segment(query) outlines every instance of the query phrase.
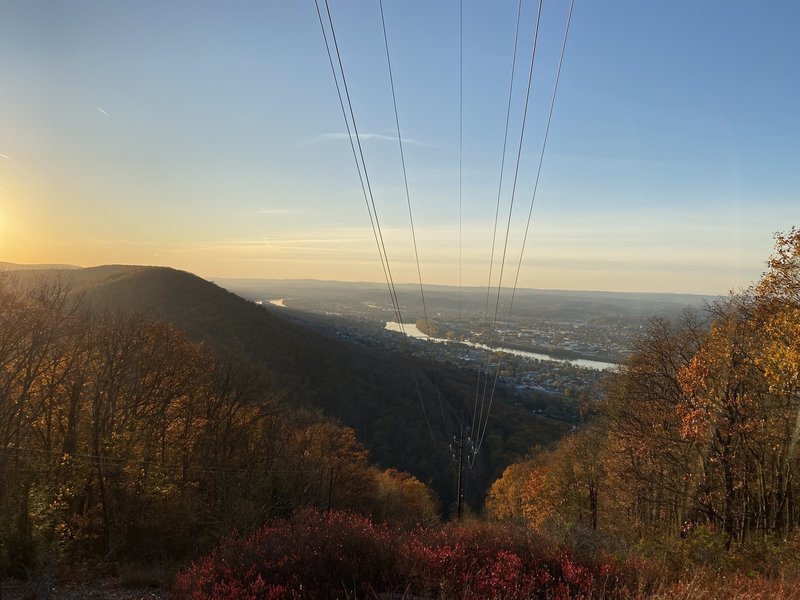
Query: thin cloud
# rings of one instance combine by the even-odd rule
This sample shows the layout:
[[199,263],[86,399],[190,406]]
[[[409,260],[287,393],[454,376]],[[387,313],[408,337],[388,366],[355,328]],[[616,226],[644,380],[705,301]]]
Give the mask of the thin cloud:
[[104,110],[101,107],[97,106],[96,105],[96,109],[105,116],[110,118],[110,115]]
[[266,208],[250,210],[239,210],[228,213],[234,216],[241,217],[251,217],[261,215],[283,216],[288,215],[301,215],[308,214],[308,210],[304,208],[279,207],[277,208]]
[[8,156],[4,154],[0,154],[0,157],[4,158],[8,160],[10,160],[12,159]]
[[[326,142],[328,141],[345,140],[349,139],[347,133],[322,133],[314,139],[303,143],[303,146]],[[397,142],[397,136],[387,135],[375,133],[361,133],[358,138],[362,141],[384,141]],[[403,138],[403,143],[413,145],[424,147],[434,147],[434,145],[426,142],[410,138]]]
[[184,249],[185,252],[206,252],[210,251],[243,252],[260,252],[267,251],[287,253],[298,252],[331,253],[339,252],[343,246],[360,246],[370,241],[365,230],[361,236],[343,236],[338,230],[329,237],[320,236],[270,237],[259,239],[245,239],[211,240],[199,242],[195,246]]
[[303,214],[307,212],[305,209],[295,208],[266,208],[257,210],[256,213],[260,215],[294,215]]

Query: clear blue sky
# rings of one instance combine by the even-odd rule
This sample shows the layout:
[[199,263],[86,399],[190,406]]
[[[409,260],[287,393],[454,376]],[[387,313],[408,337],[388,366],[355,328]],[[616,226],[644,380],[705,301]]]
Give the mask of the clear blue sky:
[[[206,276],[286,277],[378,281],[382,276],[312,0],[271,2],[160,2],[4,0],[0,10],[0,261],[167,264]],[[800,4],[793,2],[611,2],[577,0],[521,281],[524,287],[717,293],[749,283],[759,275],[772,246],[771,233],[800,224],[800,79],[798,75]],[[385,6],[424,282],[458,283],[458,2],[385,1]],[[463,282],[486,284],[517,3],[464,1]],[[393,270],[400,281],[416,281],[377,1],[330,1]],[[516,263],[567,9],[566,0],[546,0],[510,244],[509,262]],[[535,6],[525,0],[516,92],[523,92]],[[518,136],[522,94],[513,101],[511,147]],[[510,187],[505,188],[501,212],[507,211]]]

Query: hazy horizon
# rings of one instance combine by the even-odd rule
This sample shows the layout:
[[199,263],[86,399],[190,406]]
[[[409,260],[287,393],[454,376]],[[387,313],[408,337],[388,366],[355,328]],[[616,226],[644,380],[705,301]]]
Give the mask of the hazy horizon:
[[[86,265],[79,265],[68,263],[19,263],[0,259],[0,273],[6,265],[24,269],[87,269],[111,266],[154,268],[170,268],[187,271],[208,281],[273,281],[300,282],[307,281],[328,284],[351,284],[372,285],[384,288],[387,281],[373,281],[361,279],[335,279],[316,277],[275,277],[253,276],[230,276],[201,273],[166,264],[105,263]],[[554,292],[583,292],[588,293],[674,295],[686,295],[706,297],[723,296],[747,287],[732,288],[721,293],[627,289],[606,289],[572,288],[565,287],[555,288],[520,286],[516,288],[521,291]],[[423,282],[424,288],[444,287],[456,290],[461,286],[457,284],[446,284]],[[419,281],[393,281],[397,287],[410,287],[418,291]],[[486,290],[486,285],[464,285],[462,289],[479,290]],[[511,283],[505,282],[502,287],[503,292],[512,290]],[[491,289],[497,291],[496,282]]]
[[[18,263],[162,264],[209,277],[383,282],[383,273],[347,139],[314,3],[239,4],[48,2],[10,3],[0,24],[0,65],[5,82],[0,117],[0,260]],[[792,74],[800,43],[792,25],[800,20],[800,4],[779,1],[768,12],[747,2],[576,4],[518,286],[539,289],[721,294],[750,285],[762,274],[773,244],[772,234],[800,223],[800,117],[794,107],[800,84]],[[384,3],[423,282],[429,284],[487,286],[517,3],[464,2],[463,201],[459,220],[459,49],[458,5],[416,2]],[[418,283],[377,4],[330,3],[394,280]],[[503,285],[513,285],[568,7],[566,0],[543,6],[539,44]],[[493,281],[496,287],[536,10],[524,2]]]

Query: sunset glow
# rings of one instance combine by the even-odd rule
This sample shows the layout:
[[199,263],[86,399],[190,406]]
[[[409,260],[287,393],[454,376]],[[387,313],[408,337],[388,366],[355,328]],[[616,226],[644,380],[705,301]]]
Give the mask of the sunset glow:
[[[207,276],[381,280],[383,276],[313,5],[269,3],[239,11],[177,3],[140,5],[77,3],[53,16],[42,4],[14,3],[0,25],[0,53],[5,82],[0,115],[1,261],[93,265],[109,263],[165,264]],[[775,232],[800,222],[800,200],[797,196],[800,126],[794,104],[799,85],[791,73],[800,42],[789,24],[800,18],[795,5],[784,3],[780,20],[744,4],[726,5],[726,27],[708,44],[718,13],[712,5],[692,6],[693,22],[687,25],[681,10],[645,5],[602,7],[587,2],[575,14],[519,285],[544,288],[719,292],[747,284],[760,274]],[[491,9],[468,2],[465,9],[463,195],[459,241],[458,58],[453,6],[403,2],[386,7],[395,62],[398,101],[423,279],[427,283],[487,285],[516,7],[509,3]],[[374,60],[382,48],[378,10],[344,4],[332,6],[375,198],[393,271],[399,281],[414,282],[417,277],[385,66]],[[544,8],[540,47],[509,241],[508,264],[517,262],[567,4],[558,1]],[[499,237],[505,235],[514,157],[509,151],[501,199]],[[753,28],[770,28],[769,44],[741,44]],[[685,29],[678,54],[662,52],[678,27]],[[510,118],[518,129],[523,97],[515,95]],[[517,92],[522,88],[526,65],[519,58]],[[523,11],[527,37],[534,13]]]

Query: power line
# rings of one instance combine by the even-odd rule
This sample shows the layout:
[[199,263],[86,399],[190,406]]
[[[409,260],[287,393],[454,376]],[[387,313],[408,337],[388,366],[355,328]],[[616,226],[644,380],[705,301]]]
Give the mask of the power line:
[[[515,34],[511,72],[504,132],[504,137],[500,169],[492,242],[484,317],[484,328],[488,328],[488,316],[490,296],[497,228],[499,220],[499,213],[508,137],[514,82],[519,35],[522,0],[518,0],[518,5],[515,30]],[[480,384],[482,367],[479,362],[478,380],[476,390],[471,431],[473,434],[475,427],[475,420],[477,416],[477,405],[480,389]],[[487,358],[487,370],[486,377],[488,377],[489,362]]]
[[[332,56],[318,1],[314,0],[320,25],[336,89],[339,102],[346,128],[349,142],[355,163],[371,226],[378,251],[382,268],[387,285],[389,284],[389,277],[386,264],[379,239],[368,197],[367,189],[352,134],[351,129]],[[395,315],[397,318],[397,310],[391,288],[390,287],[389,293]]]
[[463,265],[462,235],[463,179],[463,0],[460,0],[459,5],[459,323],[463,321],[462,302],[462,281]]
[[[382,263],[385,267],[384,271],[391,301],[403,338],[407,354],[410,352],[399,303],[379,220],[367,169],[345,73],[328,1],[325,0],[326,12],[341,78],[343,83],[340,88],[326,31],[319,6],[319,0],[314,0],[336,87],[347,128],[348,136],[352,147],[357,169],[360,175],[363,168],[362,190],[364,195]],[[409,367],[412,373],[416,393],[420,403],[431,441],[435,449],[439,450],[421,392],[415,372],[409,362]],[[349,113],[349,119],[352,123],[352,133],[349,124],[347,112],[344,108],[345,104],[341,91],[343,87]]]
[[[413,215],[408,182],[403,142],[399,119],[393,73],[391,62],[386,24],[383,5],[383,0],[379,0],[381,20],[392,97],[395,121],[399,147],[407,205],[418,278],[421,299],[426,326],[429,332],[431,331],[425,296]],[[438,376],[434,372],[434,382],[444,427],[448,438],[450,437],[450,432],[448,427],[438,383]]]
[[[534,31],[524,107],[522,118],[510,203],[499,277],[494,315],[489,344],[493,342],[498,316],[505,262],[510,234],[510,230],[520,165],[531,90],[540,25],[543,0],[539,0]],[[488,380],[484,382],[484,389],[481,399],[480,414],[478,420],[478,428],[482,420],[486,396],[486,386]],[[480,443],[476,447],[476,452],[480,447]],[[488,412],[487,412],[486,420],[488,424]],[[490,403],[489,410],[492,408]]]
[[399,304],[381,228],[373,193],[367,170],[361,142],[357,128],[357,124],[347,83],[340,51],[330,10],[328,0],[325,0],[326,11],[336,54],[351,120],[356,144],[358,148],[358,152],[364,171],[364,177],[375,222],[382,252],[386,262],[386,269],[388,277],[387,284],[397,312],[401,330],[404,334],[404,325],[400,313]]
[[518,263],[509,308],[509,318],[510,318],[516,291],[527,238],[531,221],[535,199],[538,189],[543,162],[554,110],[554,106],[561,74],[562,67],[573,11],[575,0],[571,0],[570,7],[567,19],[554,86],[552,94],[544,137],[540,153],[534,187],[531,198],[529,210]]
[[[411,352],[372,189],[333,21],[328,0],[325,4],[328,24],[338,66],[338,74],[318,0],[314,0],[351,147],[393,308],[408,356]],[[529,69],[511,192],[489,343],[491,345],[496,335],[511,225],[520,169],[540,29],[543,0],[539,0],[533,35]],[[488,325],[494,261],[497,243],[497,234],[507,152],[521,19],[522,0],[518,0],[514,46],[497,195],[484,317],[484,326]],[[407,174],[404,147],[399,118],[383,0],[379,0],[380,12],[404,184],[425,324],[430,328]],[[509,305],[508,325],[510,321],[544,158],[574,5],[571,0],[559,60],[537,171]],[[463,319],[463,56],[463,0],[459,4],[459,322]],[[488,358],[485,376],[481,382],[482,367],[479,368],[472,418],[472,431],[477,432],[475,453],[479,450],[484,439],[499,377],[500,363],[498,358],[490,391],[488,387],[492,360]],[[409,363],[414,379],[414,383],[432,443],[438,448],[415,372]],[[447,425],[443,404],[436,377],[436,390],[445,430]]]
[[[545,131],[539,157],[536,177],[530,203],[524,235],[510,300],[507,324],[510,324],[511,315],[525,248],[530,226],[531,219],[542,168],[543,160],[549,135],[557,92],[573,13],[575,0],[571,0],[563,37],[558,66],[553,88]],[[499,372],[499,361],[498,361],[489,404],[490,411],[493,400]],[[478,449],[482,443],[488,423],[488,412],[487,419],[477,445]]]

